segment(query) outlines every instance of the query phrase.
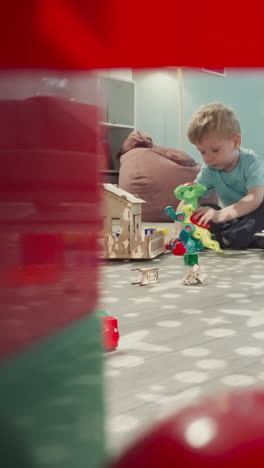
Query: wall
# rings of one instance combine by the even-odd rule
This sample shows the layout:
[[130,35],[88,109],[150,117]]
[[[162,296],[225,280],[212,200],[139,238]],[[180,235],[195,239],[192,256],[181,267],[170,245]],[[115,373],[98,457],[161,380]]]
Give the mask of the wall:
[[161,70],[141,71],[137,71],[133,72],[133,79],[136,84],[136,92],[135,119],[136,129],[144,131],[151,135],[155,143],[164,146],[175,148],[179,148],[179,122],[177,69],[159,69]]
[[95,92],[96,81],[96,77],[95,73],[87,71],[61,71],[45,70],[22,69],[18,70],[0,70],[0,99],[23,99],[34,96],[54,96],[84,102],[97,104],[98,100],[98,96]]
[[126,68],[128,69],[113,69],[101,70],[101,72],[99,72],[105,76],[107,76],[113,78],[121,79],[126,80],[132,80],[132,69],[130,68]]
[[[201,158],[194,146],[190,144],[186,136],[188,122],[192,114],[201,104],[218,100],[234,108],[240,120],[242,129],[242,145],[253,149],[264,156],[263,126],[264,120],[264,71],[250,70],[241,71],[228,69],[226,77],[209,74],[196,69],[183,69],[182,105],[183,109],[182,121],[183,131],[183,149],[197,160],[201,162]],[[132,73],[131,69],[117,70],[107,70],[108,76],[129,80],[133,79],[136,84],[135,124],[137,129],[149,133],[156,144],[180,149],[179,126],[181,121],[179,117],[179,92],[177,68],[166,68],[153,70],[136,71]],[[23,98],[40,94],[59,96],[90,103],[91,97],[90,86],[93,74],[86,72],[76,72],[40,71],[27,70],[25,71],[1,71],[0,76],[0,99]]]
[[255,70],[245,70],[241,71],[228,69],[226,73],[226,77],[210,74],[197,70],[183,70],[183,120],[184,150],[195,158],[196,160],[201,161],[201,157],[194,146],[188,141],[186,134],[188,122],[192,115],[199,106],[205,103],[215,101],[220,101],[234,109],[240,121],[242,132],[242,146],[253,149],[257,153],[264,155],[263,125],[264,123],[264,72]]
[[[237,70],[227,69],[226,77],[205,73],[198,69],[183,69],[182,104],[183,111],[182,116],[183,149],[198,161],[202,160],[196,149],[188,140],[186,134],[188,122],[196,109],[202,104],[213,101],[220,101],[232,107],[235,111],[240,121],[242,129],[242,146],[252,148],[256,152],[264,155],[263,127],[264,119],[264,71],[250,70]],[[136,83],[136,129],[148,132],[153,138],[155,143],[169,147],[180,148],[179,131],[180,120],[179,115],[179,94],[177,74],[177,69],[164,69],[137,71],[133,73],[133,78]]]

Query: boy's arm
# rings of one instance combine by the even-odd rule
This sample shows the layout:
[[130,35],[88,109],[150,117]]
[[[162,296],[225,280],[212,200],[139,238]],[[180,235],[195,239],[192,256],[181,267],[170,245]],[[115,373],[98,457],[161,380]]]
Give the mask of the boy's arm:
[[264,186],[257,186],[249,189],[248,194],[239,201],[232,205],[226,207],[219,211],[219,216],[217,222],[222,222],[227,221],[244,216],[256,210],[260,205],[263,201],[264,197]]
[[194,217],[199,218],[199,224],[204,225],[211,221],[217,223],[229,221],[246,215],[256,210],[260,205],[263,201],[264,197],[264,186],[256,186],[249,189],[248,194],[239,201],[218,211],[208,207],[204,207],[198,208],[195,212]]

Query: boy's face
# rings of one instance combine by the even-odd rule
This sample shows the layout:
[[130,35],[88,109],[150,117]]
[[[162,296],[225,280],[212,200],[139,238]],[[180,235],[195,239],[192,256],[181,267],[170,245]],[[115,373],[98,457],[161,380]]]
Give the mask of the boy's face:
[[218,170],[222,170],[228,172],[232,171],[236,166],[238,162],[239,156],[238,150],[240,146],[241,142],[241,135],[239,134],[233,136],[228,139],[224,137],[221,137],[215,134],[208,134],[198,143],[196,145],[197,150],[200,152],[205,163],[209,166]]

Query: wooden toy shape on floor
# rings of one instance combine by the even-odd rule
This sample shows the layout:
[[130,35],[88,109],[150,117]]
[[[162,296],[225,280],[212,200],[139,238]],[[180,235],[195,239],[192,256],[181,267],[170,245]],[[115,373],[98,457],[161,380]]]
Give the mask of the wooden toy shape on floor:
[[138,271],[140,276],[139,277],[138,281],[133,282],[130,284],[138,284],[141,286],[149,285],[158,283],[158,272],[159,268],[153,267],[155,268],[134,268],[130,271]]
[[204,273],[199,265],[195,264],[196,265],[193,265],[191,269],[187,271],[182,281],[182,284],[186,285],[190,285],[194,283],[205,284],[207,279],[207,274]]
[[146,234],[142,231],[142,205],[145,201],[136,196],[129,193],[115,185],[111,184],[103,184],[104,211],[103,215],[104,223],[104,258],[113,259],[152,259],[159,255],[165,251],[165,232],[154,229]]

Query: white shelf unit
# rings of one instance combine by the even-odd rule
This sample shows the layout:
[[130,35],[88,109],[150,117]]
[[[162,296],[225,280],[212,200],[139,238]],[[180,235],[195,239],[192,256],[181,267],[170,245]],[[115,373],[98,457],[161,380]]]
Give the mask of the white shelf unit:
[[132,129],[130,128],[134,129],[134,126],[129,125],[125,125],[116,123],[105,122],[101,122],[101,125],[112,127],[125,128]]
[[104,130],[103,134],[106,138],[106,142],[110,150],[110,165],[109,170],[105,171],[107,176],[108,182],[117,183],[118,181],[119,167],[119,160],[117,159],[117,155],[124,141],[127,137],[135,128],[135,81],[103,76],[99,77],[100,88],[105,109],[104,121],[100,122]]

